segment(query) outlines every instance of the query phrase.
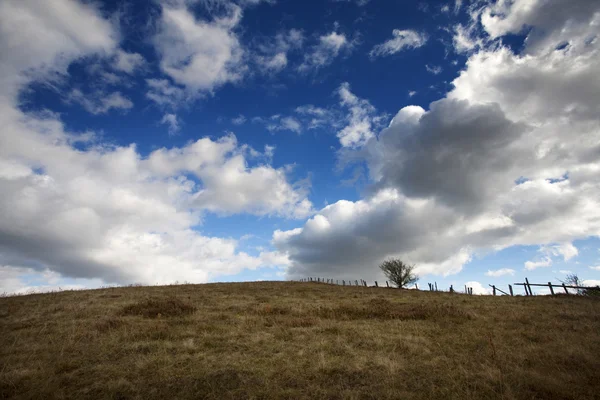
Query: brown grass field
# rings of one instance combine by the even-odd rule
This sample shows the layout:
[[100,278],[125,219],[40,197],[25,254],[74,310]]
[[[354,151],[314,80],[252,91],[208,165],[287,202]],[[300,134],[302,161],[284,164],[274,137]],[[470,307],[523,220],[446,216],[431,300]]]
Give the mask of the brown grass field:
[[493,297],[380,288],[344,287],[313,283],[279,282],[244,283],[117,288],[64,292],[0,298],[0,398],[34,399],[424,399],[600,399],[600,299],[577,296]]

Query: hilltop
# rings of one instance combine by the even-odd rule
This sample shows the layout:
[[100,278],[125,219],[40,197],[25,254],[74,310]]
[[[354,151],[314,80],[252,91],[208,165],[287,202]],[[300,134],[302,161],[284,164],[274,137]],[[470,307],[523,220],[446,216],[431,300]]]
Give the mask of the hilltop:
[[296,398],[347,399],[429,399],[593,399],[600,393],[600,300],[575,296],[493,297],[379,288],[347,287],[295,282],[258,282],[218,284],[115,288],[52,293],[0,298],[0,398],[186,399]]

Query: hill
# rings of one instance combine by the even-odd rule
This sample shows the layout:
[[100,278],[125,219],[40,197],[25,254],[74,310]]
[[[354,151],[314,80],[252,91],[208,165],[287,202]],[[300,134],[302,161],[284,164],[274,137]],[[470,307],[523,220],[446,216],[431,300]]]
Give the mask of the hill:
[[0,298],[0,398],[33,399],[71,398],[116,399],[239,399],[243,398],[382,399],[591,399],[600,397],[600,300],[575,296],[493,297],[379,288],[345,287],[311,283],[281,282],[244,283],[116,288],[52,293]]

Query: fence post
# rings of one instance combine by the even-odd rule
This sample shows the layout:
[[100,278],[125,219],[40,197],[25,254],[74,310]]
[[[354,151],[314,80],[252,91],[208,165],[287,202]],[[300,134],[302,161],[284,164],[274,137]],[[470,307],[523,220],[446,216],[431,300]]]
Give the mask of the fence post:
[[552,282],[548,282],[549,287],[550,289],[551,295],[554,295],[555,294],[553,288],[552,284],[550,283]]
[[356,279],[355,282],[356,286],[358,286],[358,282]]
[[496,296],[496,289],[495,285],[492,285],[493,291],[493,296]]
[[389,287],[389,283],[390,282],[386,281],[386,285],[388,289],[390,286]]
[[367,283],[364,279],[363,281],[363,286],[366,287],[367,287]]
[[562,285],[566,294],[568,295],[569,293],[567,289],[565,284],[563,282]]
[[469,295],[470,295],[474,294],[472,292],[472,287],[470,287],[469,290]]
[[417,291],[418,289],[419,291],[417,283],[415,283],[415,287]]
[[435,291],[437,292],[438,291],[437,282],[435,282]]
[[513,289],[511,285],[509,283],[508,288],[509,286],[510,295],[513,296],[514,296],[513,291]]
[[529,291],[529,295],[533,296],[532,290],[528,280],[528,278],[525,278],[526,283]]
[[375,281],[375,286],[378,287],[378,283],[379,282]]
[[454,293],[453,285],[451,285],[450,288],[450,293]]

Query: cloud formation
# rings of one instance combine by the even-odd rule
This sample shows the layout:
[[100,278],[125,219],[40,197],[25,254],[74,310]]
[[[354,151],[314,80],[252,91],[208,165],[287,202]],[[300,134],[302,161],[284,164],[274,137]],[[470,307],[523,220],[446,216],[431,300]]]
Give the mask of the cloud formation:
[[353,41],[349,41],[345,34],[334,31],[328,34],[320,36],[318,43],[311,48],[310,52],[306,53],[304,57],[304,62],[299,66],[299,70],[302,71],[316,70],[331,64],[336,57],[344,50],[351,50],[354,45]]
[[423,46],[427,41],[427,36],[413,30],[406,30],[394,29],[392,33],[392,38],[384,42],[373,47],[369,54],[372,58],[393,55],[405,49],[417,48]]
[[[0,262],[0,275],[24,290],[27,285],[22,276],[50,276],[55,283],[66,277],[82,279],[88,284],[141,282],[148,284],[184,281],[204,282],[213,277],[236,273],[243,269],[286,264],[287,257],[266,251],[254,256],[239,250],[237,239],[205,236],[200,232],[203,214],[210,212],[226,215],[242,212],[263,216],[307,217],[312,207],[306,196],[306,187],[288,182],[287,168],[274,168],[269,163],[274,148],[267,147],[264,154],[239,143],[233,134],[219,139],[202,138],[179,147],[161,148],[142,155],[134,145],[120,146],[104,143],[92,132],[71,132],[56,115],[49,112],[26,113],[18,108],[18,93],[33,82],[68,77],[67,68],[72,61],[91,55],[109,60],[118,54],[118,32],[92,4],[58,0],[55,7],[44,8],[36,1],[4,2],[0,3],[0,49],[9,51],[14,57],[3,59],[0,92]],[[175,20],[190,24],[184,36],[201,28],[181,10],[175,10]],[[160,95],[173,96],[168,81],[148,81]],[[184,66],[172,76],[186,84],[192,84]],[[198,88],[209,87],[210,78],[198,78]],[[172,126],[177,120],[168,116],[163,120]],[[222,29],[222,20],[215,29]]]
[[[443,99],[433,102],[427,111],[417,105],[401,108],[387,128],[376,135],[372,132],[356,146],[353,158],[366,161],[372,183],[365,198],[356,202],[339,201],[319,211],[302,228],[274,233],[273,241],[277,248],[289,255],[291,263],[289,277],[320,276],[340,277],[357,276],[367,279],[381,279],[377,264],[387,256],[398,256],[418,266],[418,273],[447,275],[458,272],[474,255],[518,245],[539,245],[553,256],[568,258],[577,256],[577,250],[571,243],[575,240],[599,235],[600,229],[600,183],[598,179],[600,139],[600,90],[598,68],[600,64],[600,42],[595,39],[600,33],[600,4],[582,0],[582,9],[563,7],[555,1],[499,2],[484,9],[477,17],[483,29],[482,48],[470,55],[465,68],[453,82],[454,87]],[[519,54],[502,44],[502,34],[521,32],[523,24],[530,27],[524,52]],[[545,257],[527,264],[532,268],[548,264]],[[533,2],[532,12],[523,7]]]
[[158,31],[152,40],[160,58],[160,69],[177,83],[182,85],[192,93],[201,93],[210,92],[217,87],[229,82],[241,80],[246,68],[242,62],[244,51],[234,30],[242,18],[242,9],[232,3],[224,3],[225,10],[223,15],[214,17],[211,21],[197,19],[189,8],[187,1],[161,2],[161,14]]

